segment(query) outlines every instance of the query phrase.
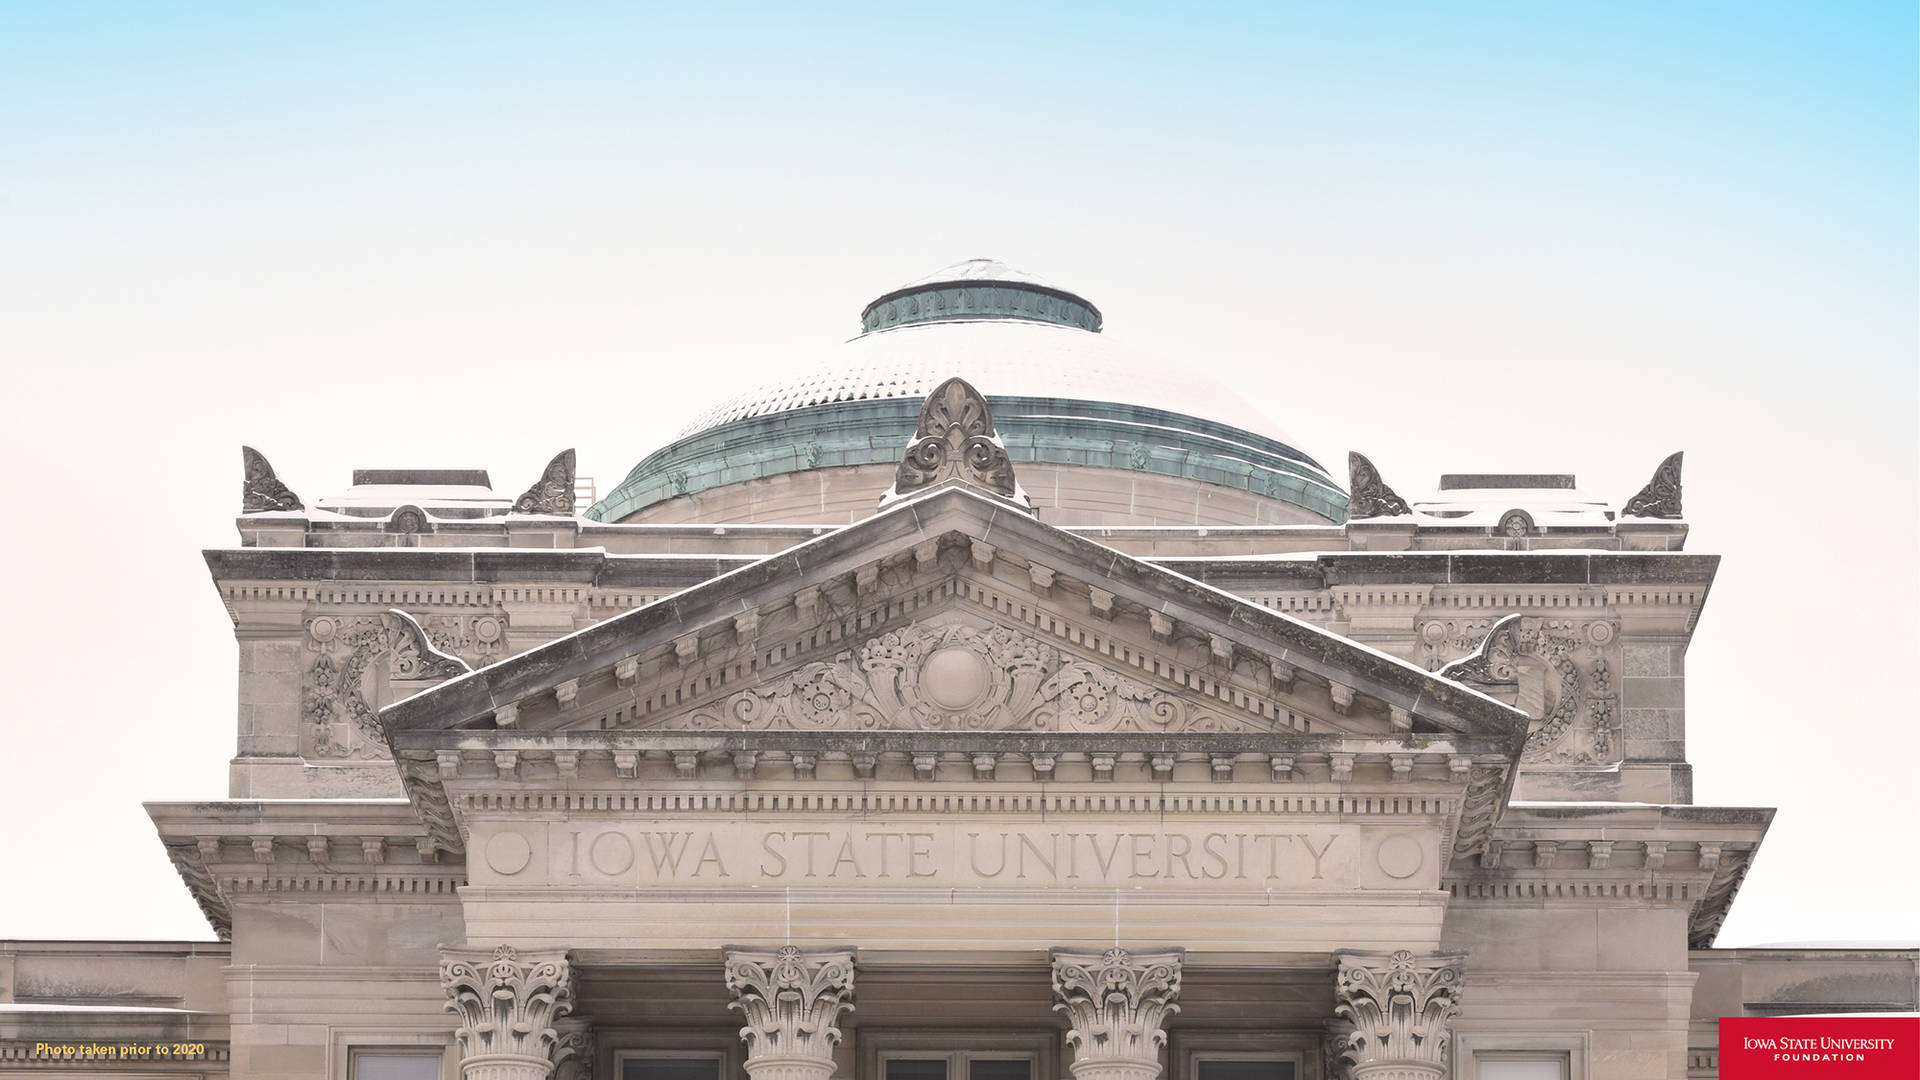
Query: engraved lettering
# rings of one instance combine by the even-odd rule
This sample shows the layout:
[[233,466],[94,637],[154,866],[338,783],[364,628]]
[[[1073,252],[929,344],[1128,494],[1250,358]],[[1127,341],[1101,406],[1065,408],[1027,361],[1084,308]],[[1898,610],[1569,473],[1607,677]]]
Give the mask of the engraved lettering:
[[1227,875],[1229,865],[1226,852],[1216,847],[1216,844],[1225,844],[1227,834],[1217,833],[1207,833],[1202,842],[1202,851],[1206,858],[1212,861],[1212,868],[1203,864],[1201,876],[1210,880],[1219,880]]
[[677,877],[679,864],[686,851],[688,842],[692,834],[683,832],[667,833],[649,832],[644,834],[648,850],[657,876],[664,877]]
[[968,833],[969,841],[969,860],[974,873],[984,877],[997,877],[1005,871],[1007,861],[1006,846],[1007,835],[1003,832],[998,834],[999,864],[990,873],[979,865],[979,833]]
[[909,878],[924,878],[937,876],[937,868],[933,863],[932,843],[935,834],[924,832],[906,833],[909,845]]
[[1058,834],[1049,834],[1047,852],[1044,856],[1028,832],[1020,832],[1019,837],[1019,869],[1016,876],[1023,879],[1027,877],[1027,852],[1032,851],[1035,861],[1044,867],[1049,878],[1057,878]]
[[[1131,863],[1128,875],[1130,879],[1153,878],[1157,876],[1151,865],[1154,856],[1153,845],[1155,838],[1152,834],[1140,833],[1123,834],[1129,841]],[[1146,865],[1143,870],[1143,860]]]
[[777,868],[770,869],[764,860],[761,865],[762,877],[778,877],[783,875],[787,868],[787,861],[783,852],[775,849],[774,842],[778,840],[784,843],[787,833],[776,831],[771,831],[762,836],[762,847],[767,856],[779,862]]
[[635,853],[630,841],[622,833],[610,831],[601,834],[590,842],[588,852],[590,864],[600,873],[610,876],[617,876],[632,868],[635,860]]
[[1332,836],[1328,837],[1320,849],[1316,851],[1311,844],[1310,838],[1305,835],[1298,836],[1302,846],[1306,848],[1312,858],[1314,866],[1313,879],[1322,879],[1321,864],[1322,859],[1336,838]]
[[853,876],[860,879],[866,876],[859,864],[852,835],[848,834],[844,838],[838,854],[827,876],[832,877],[838,876],[838,871],[842,865],[852,866]]
[[1167,836],[1167,849],[1164,876],[1169,878],[1173,877],[1173,865],[1177,859],[1188,879],[1197,877],[1189,861],[1192,845],[1191,838],[1178,834]]
[[713,864],[718,877],[724,878],[729,876],[721,859],[717,844],[712,833],[708,832],[705,836],[705,843],[698,861],[692,872],[692,876],[698,877],[709,862]]

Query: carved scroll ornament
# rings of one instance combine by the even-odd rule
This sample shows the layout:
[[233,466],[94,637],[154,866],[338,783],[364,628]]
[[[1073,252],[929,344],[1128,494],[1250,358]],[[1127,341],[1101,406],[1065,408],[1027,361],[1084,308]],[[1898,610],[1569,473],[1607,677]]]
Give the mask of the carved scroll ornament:
[[1186,732],[1191,731],[1269,731],[1270,723],[1258,717],[1236,715],[1188,700],[1116,670],[1065,654],[1049,643],[1007,627],[931,626],[916,624],[867,640],[856,653],[843,653],[832,661],[814,662],[691,711],[661,718],[647,726],[708,730],[989,730]]
[[490,950],[441,948],[441,984],[449,999],[445,1008],[460,1018],[456,1036],[461,1052],[464,1075],[541,1080],[550,1075],[561,1038],[553,1024],[573,1011],[572,971],[563,950],[523,950],[504,945]]
[[945,381],[928,396],[921,410],[917,429],[896,470],[895,483],[881,499],[882,507],[911,493],[955,478],[986,490],[1031,511],[1031,504],[1016,482],[1010,458],[993,425],[990,409],[984,396],[964,380],[956,377]]
[[243,513],[250,514],[266,512],[299,511],[305,508],[297,495],[278,479],[272,467],[263,455],[251,447],[243,446]]
[[512,508],[512,513],[523,514],[572,515],[575,509],[576,467],[575,449],[570,448],[557,455],[550,461],[539,480],[516,500]]
[[1397,1077],[1441,1077],[1446,1074],[1452,1021],[1459,1013],[1465,961],[1459,956],[1421,957],[1403,949],[1388,955],[1340,951],[1336,987],[1335,1015],[1353,1024],[1341,1056],[1352,1064],[1352,1075],[1358,1080],[1374,1074]]
[[1682,517],[1682,499],[1681,476],[1683,452],[1675,452],[1661,463],[1651,481],[1626,503],[1621,516],[1667,519],[1678,519]]
[[1134,954],[1118,946],[1099,952],[1053,951],[1052,985],[1055,998],[1054,1010],[1065,1014],[1071,1026],[1064,1039],[1074,1055],[1072,1070],[1077,1080],[1151,1078],[1159,1073],[1159,1052],[1166,1042],[1165,1018],[1178,1012],[1183,952],[1179,950]]
[[1411,513],[1408,503],[1386,484],[1377,469],[1369,459],[1357,452],[1349,452],[1350,492],[1348,519],[1353,520],[1377,517],[1405,515]]
[[436,647],[421,624],[401,609],[395,608],[387,610],[386,616],[392,667],[396,677],[413,679],[450,678],[469,673],[472,669],[465,661]]
[[854,958],[851,950],[811,951],[788,945],[771,952],[732,948],[726,949],[725,983],[733,998],[728,1007],[741,1011],[746,1022],[739,1032],[747,1047],[746,1069],[753,1080],[825,1080],[833,1071],[833,1050],[840,1042],[839,1016],[854,1006]]
[[1516,613],[1505,617],[1495,624],[1474,653],[1444,666],[1437,672],[1440,677],[1476,686],[1511,685],[1517,681],[1517,672],[1514,661],[1519,649],[1516,636],[1523,616]]

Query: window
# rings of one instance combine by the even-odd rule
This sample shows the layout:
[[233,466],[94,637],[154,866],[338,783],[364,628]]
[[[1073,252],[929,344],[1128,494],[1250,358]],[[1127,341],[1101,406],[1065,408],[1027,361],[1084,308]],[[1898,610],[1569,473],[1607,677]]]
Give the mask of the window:
[[619,1068],[620,1080],[720,1080],[722,1069],[721,1055],[715,1054],[695,1053],[691,1054],[636,1053],[621,1056]]
[[442,1054],[436,1051],[432,1052],[417,1049],[357,1049],[352,1052],[349,1072],[350,1080],[440,1080]]
[[1198,1056],[1194,1058],[1191,1080],[1296,1080],[1296,1066],[1293,1060],[1272,1057],[1236,1056]]
[[882,1080],[1035,1080],[1034,1055],[1013,1051],[1005,1052],[982,1050],[938,1053],[892,1052],[881,1055]]
[[1568,1058],[1566,1054],[1529,1052],[1504,1052],[1486,1051],[1475,1054],[1477,1080],[1568,1080]]

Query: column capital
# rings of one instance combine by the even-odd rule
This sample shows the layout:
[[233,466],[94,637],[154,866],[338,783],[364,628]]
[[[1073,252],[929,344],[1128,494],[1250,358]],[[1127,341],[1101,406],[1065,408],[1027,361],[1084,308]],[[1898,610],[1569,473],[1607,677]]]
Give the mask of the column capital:
[[1118,946],[1098,952],[1055,949],[1052,955],[1052,985],[1055,998],[1054,1010],[1064,1013],[1072,1026],[1065,1038],[1075,1057],[1070,1069],[1076,1080],[1155,1080],[1161,1070],[1159,1054],[1166,1041],[1163,1021],[1178,1010],[1183,950],[1175,949],[1136,954]]
[[747,1047],[746,1069],[751,1080],[829,1080],[834,1070],[834,1048],[841,1042],[838,1017],[853,1007],[855,964],[852,949],[806,950],[790,945],[771,951],[730,947],[725,950],[725,983],[733,998],[728,1007],[740,1010],[746,1022],[739,1032]]
[[573,1004],[572,972],[564,950],[519,950],[503,944],[494,948],[441,948],[441,984],[449,999],[445,1007],[461,1019],[456,1034],[462,1057],[462,1074],[465,1080],[545,1080],[552,1074],[560,1038],[553,1023],[571,1012]]
[[1436,1080],[1447,1075],[1451,1022],[1459,1014],[1465,964],[1464,954],[1417,955],[1404,949],[1390,954],[1342,950],[1336,953],[1338,960],[1335,1015],[1353,1024],[1353,1030],[1345,1036],[1341,1057],[1350,1063],[1352,1080]]

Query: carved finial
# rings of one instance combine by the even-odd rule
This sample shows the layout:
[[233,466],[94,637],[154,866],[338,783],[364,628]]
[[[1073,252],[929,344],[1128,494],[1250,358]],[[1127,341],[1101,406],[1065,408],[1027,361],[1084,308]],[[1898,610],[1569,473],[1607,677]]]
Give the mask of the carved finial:
[[1379,472],[1367,457],[1357,452],[1349,452],[1350,489],[1349,520],[1410,514],[1411,510],[1407,502],[1385,484]]
[[305,509],[302,501],[278,479],[266,458],[255,449],[243,445],[243,513],[249,514],[273,511],[299,511]]
[[987,400],[965,380],[955,377],[944,382],[929,395],[922,407],[916,432],[897,468],[895,483],[880,500],[883,507],[916,491],[954,478],[983,488],[1031,512],[1030,500],[1016,482],[1010,458],[995,430]]
[[1511,685],[1518,681],[1513,659],[1519,651],[1517,635],[1523,617],[1516,612],[1496,622],[1477,650],[1473,654],[1443,666],[1437,674],[1443,678],[1476,685]]
[[539,480],[515,501],[511,512],[525,514],[573,515],[575,508],[575,449],[569,448],[559,454],[550,461]]
[[1404,949],[1388,955],[1340,950],[1334,1015],[1353,1024],[1340,1056],[1353,1064],[1353,1075],[1375,1075],[1438,1080],[1447,1074],[1452,1021],[1459,1013],[1465,961],[1458,955],[1419,957]]
[[469,673],[472,669],[463,659],[436,648],[419,622],[401,609],[393,608],[386,612],[386,624],[391,653],[392,671],[401,678],[423,679],[428,678],[450,678]]
[[1683,452],[1675,452],[1661,463],[1651,481],[1626,503],[1621,516],[1669,519],[1682,518],[1682,496],[1681,477]]

